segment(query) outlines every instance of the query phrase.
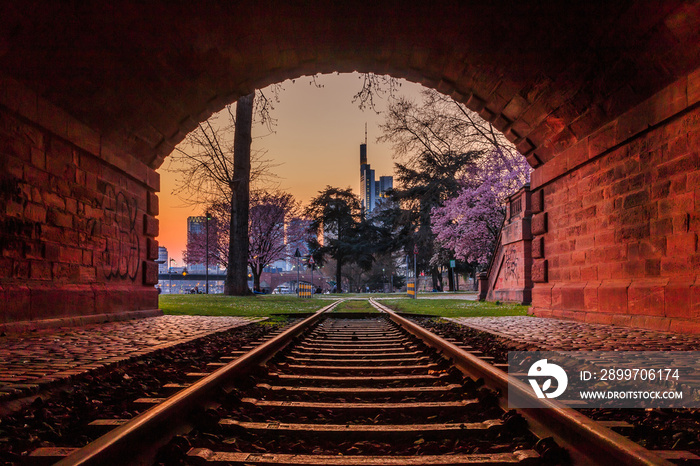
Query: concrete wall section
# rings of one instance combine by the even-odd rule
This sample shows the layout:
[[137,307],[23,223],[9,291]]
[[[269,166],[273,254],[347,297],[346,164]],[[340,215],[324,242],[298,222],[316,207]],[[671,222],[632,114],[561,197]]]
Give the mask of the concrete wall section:
[[679,332],[700,333],[700,253],[698,247],[698,234],[700,227],[700,71],[696,72],[675,83],[587,138],[580,141],[534,172],[533,177],[534,202],[533,231],[533,281],[533,311],[535,315],[569,318],[597,323],[608,323]]
[[104,319],[131,311],[158,309],[157,292],[151,285],[158,281],[156,268],[158,221],[154,218],[158,211],[158,174],[140,161],[101,145],[100,137],[14,82],[17,93],[0,104],[0,225],[0,327],[10,327],[16,323],[32,321],[102,315]]

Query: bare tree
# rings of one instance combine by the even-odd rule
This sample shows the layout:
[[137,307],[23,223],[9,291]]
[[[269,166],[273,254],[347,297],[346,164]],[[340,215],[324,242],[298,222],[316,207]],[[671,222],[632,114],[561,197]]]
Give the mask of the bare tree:
[[[187,136],[185,147],[177,147],[168,169],[179,173],[178,188],[174,191],[185,203],[199,205],[230,206],[230,228],[226,229],[230,235],[226,257],[218,262],[227,265],[227,276],[224,290],[225,294],[242,295],[247,293],[248,231],[248,215],[251,181],[259,185],[271,183],[270,164],[261,151],[251,154],[252,130],[255,94],[252,93],[239,99],[235,106],[235,117],[233,106],[229,105],[218,117],[227,121],[212,119],[199,124],[198,128]],[[269,113],[274,101],[260,94],[257,112],[261,121],[271,127],[274,123]]]
[[362,73],[359,77],[362,82],[362,88],[353,96],[352,103],[357,103],[360,110],[364,110],[368,108],[372,110],[376,113],[381,113],[376,109],[375,98],[381,99],[385,97],[389,100],[394,99],[398,88],[402,85],[397,79],[386,75],[379,75],[372,73]]

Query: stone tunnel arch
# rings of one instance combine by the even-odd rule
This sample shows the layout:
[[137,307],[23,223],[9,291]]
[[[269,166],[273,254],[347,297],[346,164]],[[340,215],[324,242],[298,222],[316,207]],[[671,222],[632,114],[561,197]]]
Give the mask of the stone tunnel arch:
[[592,4],[554,4],[391,1],[362,4],[327,2],[239,2],[232,6],[210,1],[175,4],[164,1],[72,5],[38,0],[25,5],[3,4],[0,9],[6,27],[0,33],[0,119],[3,204],[0,273],[2,320],[5,324],[59,318],[101,318],[146,313],[158,307],[154,291],[159,181],[154,170],[196,124],[251,90],[290,78],[321,72],[371,71],[408,79],[455,97],[504,132],[533,166],[533,308],[535,314],[681,331],[700,332],[700,296],[698,289],[698,169],[698,102],[700,91],[699,5],[693,2],[603,2]]

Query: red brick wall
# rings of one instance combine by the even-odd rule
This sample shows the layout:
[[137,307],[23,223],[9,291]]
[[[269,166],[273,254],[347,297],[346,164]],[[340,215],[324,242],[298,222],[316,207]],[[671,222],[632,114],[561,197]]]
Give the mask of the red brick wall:
[[534,246],[543,249],[543,256],[533,260],[533,312],[538,315],[690,333],[700,333],[700,254],[698,248],[698,233],[700,225],[700,108],[697,104],[700,92],[700,73],[696,71],[663,91],[537,169],[533,176],[533,187],[544,200],[533,220]]
[[[506,207],[506,220],[503,225],[498,239],[496,250],[488,271],[488,288],[486,299],[490,301],[517,302],[530,305],[532,284],[531,277],[532,254],[531,239],[531,197],[528,185],[509,198]],[[516,212],[512,210],[515,203],[520,205],[520,210]]]
[[157,279],[156,270],[157,245],[154,239],[158,232],[158,203],[155,194],[158,188],[158,175],[141,162],[103,147],[89,130],[57,111],[45,127],[30,121],[23,115],[35,108],[38,98],[29,93],[26,102],[14,111],[0,105],[0,245],[0,326],[21,322],[101,314],[118,314],[128,311],[157,309],[157,294],[152,285]]

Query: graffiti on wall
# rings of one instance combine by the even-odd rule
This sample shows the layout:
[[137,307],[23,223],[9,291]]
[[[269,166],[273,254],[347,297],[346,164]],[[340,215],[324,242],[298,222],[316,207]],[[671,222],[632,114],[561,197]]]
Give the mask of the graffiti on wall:
[[139,237],[136,230],[137,202],[135,198],[130,199],[122,192],[116,192],[112,186],[108,186],[106,191],[102,208],[104,212],[103,233],[106,237],[105,249],[102,253],[102,261],[104,274],[107,279],[119,278],[135,280],[138,275],[140,260],[140,250]]
[[517,253],[514,248],[509,248],[506,252],[503,265],[504,275],[504,280],[509,281],[513,280],[514,281],[518,280],[518,257]]

